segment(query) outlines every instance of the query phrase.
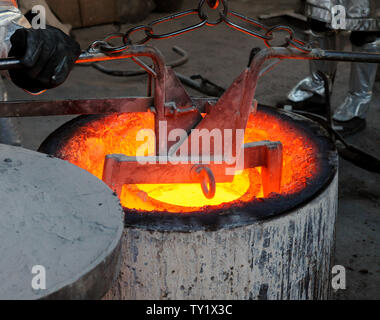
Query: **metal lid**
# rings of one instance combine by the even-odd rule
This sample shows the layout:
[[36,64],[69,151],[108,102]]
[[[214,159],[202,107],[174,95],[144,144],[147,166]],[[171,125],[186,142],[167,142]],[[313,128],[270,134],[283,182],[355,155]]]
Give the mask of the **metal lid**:
[[[20,148],[0,145],[0,257],[0,299],[33,299],[48,298],[71,299],[99,299],[107,292],[113,280],[117,276],[119,269],[120,241],[123,229],[122,209],[117,198],[106,185],[89,173],[67,162]],[[46,289],[38,289],[44,286],[43,279],[45,271]]]

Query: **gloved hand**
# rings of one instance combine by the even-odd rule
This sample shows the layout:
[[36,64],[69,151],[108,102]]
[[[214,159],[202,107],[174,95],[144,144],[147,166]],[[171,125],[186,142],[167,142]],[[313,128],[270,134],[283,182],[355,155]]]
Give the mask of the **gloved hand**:
[[37,93],[43,90],[57,87],[64,82],[67,78],[81,52],[79,44],[71,38],[58,29],[47,25],[47,29],[29,29],[25,28],[17,30],[11,37],[11,48],[9,52],[9,57],[15,57],[21,61],[23,68],[8,71],[13,82],[18,86],[32,93]]

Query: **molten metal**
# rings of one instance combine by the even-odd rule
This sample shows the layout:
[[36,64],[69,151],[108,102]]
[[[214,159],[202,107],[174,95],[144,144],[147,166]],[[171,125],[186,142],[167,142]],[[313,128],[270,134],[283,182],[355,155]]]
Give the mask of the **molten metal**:
[[[216,192],[214,199],[208,199],[203,196],[202,191],[198,184],[160,184],[138,185],[124,185],[121,195],[121,203],[126,208],[144,211],[192,212],[197,211],[206,206],[228,206],[243,202],[249,202],[256,198],[263,198],[263,191],[261,179],[261,168],[244,169],[241,174],[235,176],[232,183],[217,183]],[[109,154],[124,154],[128,156],[135,156],[137,150],[144,142],[136,142],[136,134],[142,129],[154,129],[155,123],[154,115],[150,113],[129,113],[106,116],[98,120],[89,122],[86,126],[79,127],[73,135],[60,150],[57,156],[70,162],[90,172],[101,179],[103,174],[103,169],[105,156]],[[301,191],[306,187],[308,182],[318,171],[317,151],[314,143],[303,134],[300,130],[293,127],[287,122],[271,114],[265,113],[259,110],[256,114],[250,116],[245,134],[245,143],[266,140],[283,142],[283,164],[281,190],[280,195],[290,195]],[[269,197],[276,196],[272,193]]]

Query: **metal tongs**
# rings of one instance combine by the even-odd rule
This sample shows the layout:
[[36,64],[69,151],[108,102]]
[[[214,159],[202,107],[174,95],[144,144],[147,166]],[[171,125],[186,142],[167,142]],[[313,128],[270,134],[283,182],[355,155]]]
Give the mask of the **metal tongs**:
[[[267,59],[292,59],[372,62],[376,63],[380,62],[380,55],[376,54],[329,51],[315,49],[307,53],[287,48],[268,48],[255,53],[249,65],[218,100],[210,98],[190,98],[171,68],[165,65],[162,55],[158,50],[148,46],[131,46],[124,50],[108,55],[94,49],[82,53],[77,63],[97,62],[130,58],[149,74],[148,97],[137,97],[79,100],[2,102],[0,108],[0,117],[38,116],[76,114],[104,114],[130,112],[155,112],[156,154],[152,157],[128,157],[124,155],[107,155],[104,168],[103,179],[120,197],[123,184],[164,183],[189,183],[200,182],[205,197],[212,198],[215,194],[215,184],[219,182],[231,182],[237,172],[245,168],[262,167],[262,183],[265,196],[280,191],[282,166],[282,146],[280,142],[263,141],[258,143],[244,144],[244,133],[250,113],[255,113],[257,104],[254,99],[258,79],[262,73],[262,68]],[[189,150],[199,137],[194,136],[195,129],[205,132],[221,132],[221,147],[211,146],[207,152],[187,153],[180,152],[185,149]],[[160,128],[164,122],[167,132],[179,129],[186,133],[174,141],[169,141]],[[20,61],[14,58],[0,59],[0,70],[20,67]],[[138,58],[147,57],[153,60],[152,68]]]
[[[165,65],[163,57],[159,51],[149,46],[133,46],[118,53],[106,54],[93,50],[81,53],[77,63],[97,62],[130,58],[149,74],[148,97],[83,100],[4,102],[0,108],[0,117],[13,116],[31,116],[73,114],[91,114],[125,112],[144,112],[149,111],[155,113],[156,155],[152,157],[128,157],[124,155],[107,155],[104,168],[103,179],[120,197],[123,184],[166,183],[200,183],[205,197],[214,198],[217,182],[232,182],[235,174],[245,168],[262,167],[262,174],[264,194],[268,195],[272,192],[279,192],[281,181],[282,157],[282,146],[280,142],[265,141],[257,143],[244,144],[244,132],[250,113],[255,112],[257,104],[254,100],[255,78],[256,71],[249,66],[245,70],[217,102],[215,99],[193,99],[189,97],[173,70]],[[199,152],[185,153],[181,152],[186,145],[188,151],[197,142],[194,131],[211,133],[218,132],[221,140],[218,146],[213,145],[205,152],[201,143]],[[0,70],[20,67],[20,61],[14,58],[0,59]],[[166,132],[180,129],[184,134],[176,141],[169,141],[160,128],[164,123]],[[147,57],[153,61],[152,68],[138,58]]]

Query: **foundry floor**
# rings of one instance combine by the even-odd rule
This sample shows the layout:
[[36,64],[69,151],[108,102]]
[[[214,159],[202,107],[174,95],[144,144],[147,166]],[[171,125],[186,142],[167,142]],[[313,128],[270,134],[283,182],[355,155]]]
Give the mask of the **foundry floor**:
[[[339,212],[337,230],[336,263],[345,266],[347,270],[347,289],[333,294],[336,299],[380,299],[380,175],[374,175],[356,167],[341,159],[340,169]],[[258,46],[263,47],[264,43],[258,40],[239,33],[224,26],[220,26],[190,33],[178,38],[151,43],[159,48],[169,61],[177,57],[171,50],[172,45],[179,45],[190,54],[190,62],[176,70],[186,75],[200,74],[222,86],[227,87],[246,65],[250,49]],[[91,68],[77,67],[64,85],[39,97],[45,99],[112,97],[145,94],[145,77],[127,78],[120,78],[104,75]],[[272,105],[281,100],[296,82],[307,74],[309,63],[302,61],[285,61],[260,80],[256,98],[260,103]],[[17,119],[17,124],[22,135],[23,147],[35,150],[49,133],[72,117],[50,117]],[[349,139],[350,142],[380,157],[380,83],[376,83],[372,105],[368,118],[368,126],[365,131]],[[236,0],[230,2],[233,9],[253,17],[263,13],[269,13],[283,9],[288,9],[297,3],[297,0]],[[73,31],[84,49],[93,40],[102,38],[107,34],[116,30],[112,24]],[[341,62],[334,90],[333,103],[334,108],[344,97],[349,73],[349,65]],[[10,99],[32,99],[26,93],[8,84]],[[195,7],[196,0],[185,0],[185,8]],[[135,68],[132,64],[124,62],[123,67],[127,69]],[[190,90],[191,95],[202,95],[194,91]],[[148,20],[158,17],[158,14],[153,14]],[[163,32],[168,26],[161,26]],[[128,29],[124,25],[123,30]]]

